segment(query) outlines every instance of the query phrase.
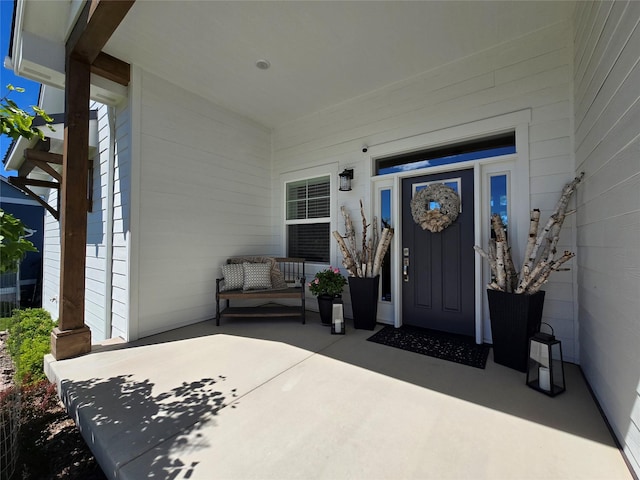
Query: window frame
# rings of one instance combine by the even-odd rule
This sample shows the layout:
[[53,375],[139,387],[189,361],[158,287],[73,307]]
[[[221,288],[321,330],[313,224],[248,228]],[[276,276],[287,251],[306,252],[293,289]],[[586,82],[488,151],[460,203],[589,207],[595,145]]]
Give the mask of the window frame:
[[[281,194],[282,206],[280,214],[282,221],[282,251],[285,256],[289,255],[288,248],[289,241],[288,232],[288,226],[294,224],[317,224],[321,223],[329,225],[329,262],[307,261],[308,264],[327,265],[335,263],[336,259],[336,248],[333,241],[331,241],[331,232],[336,229],[336,221],[335,216],[337,200],[337,185],[338,163],[333,163],[324,166],[308,168],[303,171],[290,172],[281,175]],[[323,217],[287,220],[288,209],[287,190],[288,184],[301,181],[309,180],[322,177],[328,177],[329,183],[329,217]]]

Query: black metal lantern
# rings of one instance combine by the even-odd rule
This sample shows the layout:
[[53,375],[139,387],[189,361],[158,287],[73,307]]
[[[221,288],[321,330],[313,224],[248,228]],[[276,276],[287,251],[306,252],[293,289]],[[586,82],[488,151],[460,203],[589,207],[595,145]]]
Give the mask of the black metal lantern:
[[336,298],[333,301],[332,309],[332,313],[331,334],[344,335],[345,333],[344,311],[342,299]]
[[553,329],[549,324],[542,323],[552,329],[552,334],[539,332],[529,339],[529,354],[526,384],[532,388],[553,397],[561,392],[565,391],[565,380],[561,342],[555,338],[553,334]]
[[342,173],[339,174],[340,183],[339,190],[342,191],[352,191],[351,182],[354,176],[354,169],[344,169]]

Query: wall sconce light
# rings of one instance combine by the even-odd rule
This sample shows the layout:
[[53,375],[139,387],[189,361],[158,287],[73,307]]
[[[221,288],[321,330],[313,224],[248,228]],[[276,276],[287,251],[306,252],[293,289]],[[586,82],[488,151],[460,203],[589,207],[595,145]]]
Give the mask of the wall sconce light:
[[352,191],[351,182],[353,178],[354,169],[344,169],[342,173],[339,174],[340,183],[339,190],[342,191]]

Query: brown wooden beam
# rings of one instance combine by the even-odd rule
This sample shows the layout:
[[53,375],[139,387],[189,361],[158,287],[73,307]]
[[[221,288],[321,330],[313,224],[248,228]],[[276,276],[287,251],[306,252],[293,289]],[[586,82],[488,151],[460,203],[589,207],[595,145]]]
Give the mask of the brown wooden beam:
[[35,160],[43,162],[56,164],[61,166],[63,163],[63,155],[39,150],[30,149],[26,149],[24,153],[27,160]]
[[18,186],[24,185],[25,186],[31,186],[47,188],[52,188],[59,189],[60,185],[59,183],[49,181],[34,179],[19,177],[9,177],[10,181]]
[[94,62],[116,29],[134,4],[135,0],[92,0],[87,3],[74,27],[67,43],[67,54],[75,56],[90,65]]
[[[89,148],[89,110],[91,66],[98,57],[111,36],[133,5],[134,0],[93,0],[87,2],[74,26],[66,44],[65,89],[65,121],[62,186],[61,191],[61,241],[60,306],[58,326],[51,333],[51,351],[56,360],[77,356],[91,351],[91,332],[84,322],[87,219],[88,158]],[[117,67],[116,62],[102,56],[95,68],[102,71]],[[125,76],[121,73],[115,76]]]
[[91,350],[91,333],[84,323],[86,246],[87,226],[86,192],[88,181],[90,70],[89,64],[72,55],[66,60],[65,110],[66,114],[64,138],[63,169],[63,179],[61,193],[61,231],[60,308],[58,325],[51,334],[51,350],[54,357],[58,360],[72,357],[87,353]]
[[130,82],[130,65],[127,63],[103,52],[101,52],[91,65],[91,73],[101,76],[124,86],[128,86]]
[[18,170],[18,176],[24,178],[25,178],[32,172],[35,167],[34,163],[28,161],[24,161]]
[[62,164],[62,155],[30,149],[26,149],[24,153],[25,161],[23,165],[24,169],[21,167],[19,172],[20,176],[26,177],[33,167],[37,167],[44,171],[60,183],[62,182],[62,176],[49,163],[60,165]]
[[26,161],[31,163],[35,166],[39,168],[48,174],[58,182],[60,183],[62,182],[62,178],[61,174],[56,171],[49,163],[38,160],[31,160],[27,159]]
[[[26,179],[18,177],[8,177],[9,183],[17,187],[35,200],[46,209],[47,209],[56,220],[59,220],[59,214],[58,210],[51,206],[38,195],[29,188],[29,179]],[[54,189],[60,186],[52,182],[51,182]]]
[[[28,150],[39,151],[43,151],[48,152],[50,148],[50,139],[46,138],[43,140],[38,140],[34,146]],[[29,173],[34,169],[34,165],[27,162],[23,162],[18,171],[18,176],[23,177],[27,177]],[[42,119],[37,116],[33,123],[37,123],[37,121]]]

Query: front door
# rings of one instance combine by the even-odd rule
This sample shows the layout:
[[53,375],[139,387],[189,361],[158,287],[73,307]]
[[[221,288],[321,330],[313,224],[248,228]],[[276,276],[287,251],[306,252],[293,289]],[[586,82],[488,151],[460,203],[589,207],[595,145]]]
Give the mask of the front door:
[[[474,169],[456,171],[402,179],[402,247],[403,285],[402,320],[404,324],[471,336],[475,336],[475,299],[474,218]],[[455,189],[460,197],[461,211],[455,221],[441,232],[432,233],[414,222],[410,204],[414,193],[432,183],[443,183]]]

